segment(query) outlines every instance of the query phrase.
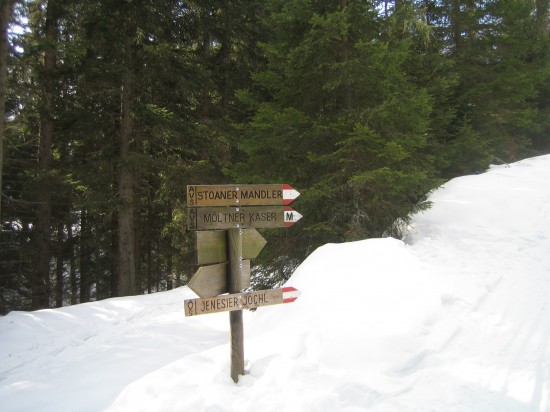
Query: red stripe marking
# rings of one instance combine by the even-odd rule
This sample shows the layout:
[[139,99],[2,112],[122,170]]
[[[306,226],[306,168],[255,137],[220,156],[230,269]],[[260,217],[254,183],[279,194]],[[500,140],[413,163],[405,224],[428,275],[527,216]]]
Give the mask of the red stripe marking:
[[290,303],[295,301],[298,297],[298,296],[286,298],[284,298],[284,294],[287,293],[297,292],[297,289],[293,287],[284,287],[282,288],[283,294],[283,303]]

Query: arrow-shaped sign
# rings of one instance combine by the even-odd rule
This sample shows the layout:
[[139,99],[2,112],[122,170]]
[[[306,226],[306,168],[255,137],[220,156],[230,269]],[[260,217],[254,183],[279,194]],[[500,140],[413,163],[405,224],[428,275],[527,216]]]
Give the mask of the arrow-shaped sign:
[[303,217],[300,213],[288,206],[250,206],[248,207],[208,207],[188,208],[188,229],[193,230],[254,228],[267,228],[290,227]]
[[300,294],[298,290],[292,287],[285,287],[283,288],[224,295],[203,299],[193,299],[185,300],[185,316],[191,316],[212,313],[257,308],[257,307],[294,302]]
[[292,226],[299,220],[303,217],[300,213],[290,207],[284,207],[284,227],[288,227]]
[[[218,264],[200,267],[188,283],[188,287],[200,297],[203,298],[210,298],[225,293],[229,291],[227,271],[228,270],[227,263]],[[242,274],[243,278],[243,288],[247,288],[250,287],[250,260],[243,260]]]
[[[196,265],[206,265],[215,263],[228,262],[227,251],[227,232],[224,230],[216,230],[212,231],[196,231]],[[242,255],[243,259],[254,259],[261,251],[267,242],[257,230],[253,228],[251,229],[243,229],[242,234]]]
[[216,206],[235,206],[258,205],[288,205],[293,201],[301,194],[288,184],[244,184],[242,185],[187,185],[187,205],[191,207]]

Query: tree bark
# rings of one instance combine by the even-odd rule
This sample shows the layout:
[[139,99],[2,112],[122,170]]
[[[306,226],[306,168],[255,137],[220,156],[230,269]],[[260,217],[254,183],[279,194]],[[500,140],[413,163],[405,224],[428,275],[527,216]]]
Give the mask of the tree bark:
[[451,17],[450,17],[452,28],[452,34],[455,51],[455,53],[461,49],[462,43],[462,30],[460,6],[460,2],[457,0],[451,0],[452,7],[451,12]]
[[38,169],[40,180],[40,189],[37,195],[37,201],[36,224],[34,237],[36,250],[32,284],[32,301],[31,305],[33,310],[49,307],[50,283],[50,253],[51,215],[51,179],[48,175],[53,162],[52,147],[54,128],[53,114],[54,110],[54,102],[56,89],[54,75],[56,64],[57,26],[58,12],[55,0],[49,0],[46,8],[44,58],[41,96],[42,100],[42,106],[40,112],[40,127],[38,157]]
[[57,242],[56,271],[55,298],[55,307],[63,307],[63,283],[64,261],[64,227],[63,223],[59,222],[57,230]]
[[9,19],[11,10],[11,0],[1,0],[0,7],[0,220],[2,215],[1,211],[2,185],[3,157],[3,147],[5,128],[5,106],[6,94],[7,72],[8,40],[7,32]]
[[550,32],[549,8],[548,0],[536,0],[536,22],[538,30],[542,33],[548,35]]
[[114,210],[111,215],[111,268],[110,291],[111,297],[117,296],[118,292],[118,263],[119,259],[118,234],[118,212]]
[[172,255],[172,251],[168,249],[167,262],[167,290],[172,290],[173,288],[173,276],[172,272],[173,270]]
[[131,144],[133,128],[132,100],[133,94],[132,53],[132,31],[127,29],[125,34],[123,51],[125,67],[122,77],[120,144],[120,166],[118,182],[119,196],[119,208],[118,213],[119,235],[118,296],[136,295],[136,287],[134,223],[134,176],[130,162]]
[[80,233],[80,303],[85,303],[90,301],[90,283],[89,246],[89,229],[88,218],[86,209],[81,210]]
[[70,247],[69,251],[70,253],[69,262],[70,260],[70,279],[71,301],[71,305],[77,304],[78,298],[77,276],[76,271],[76,263],[75,252],[74,241],[73,237],[72,224],[67,224],[67,235],[68,239],[67,240]]
[[150,207],[148,211],[148,216],[146,232],[147,242],[147,290],[148,294],[152,294],[152,272],[153,268],[152,261],[152,229],[151,231],[152,223],[152,213]]

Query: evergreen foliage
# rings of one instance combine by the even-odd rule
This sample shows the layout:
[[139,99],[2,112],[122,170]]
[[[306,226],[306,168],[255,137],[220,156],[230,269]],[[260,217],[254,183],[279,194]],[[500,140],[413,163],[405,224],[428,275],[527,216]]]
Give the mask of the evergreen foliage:
[[319,245],[378,236],[398,236],[413,214],[427,207],[426,194],[446,178],[484,171],[491,162],[508,162],[550,151],[550,30],[548,1],[390,0],[367,2],[355,0],[182,1],[178,0],[92,0],[88,1],[31,0],[10,2],[9,47],[4,62],[7,68],[5,122],[1,138],[3,151],[0,220],[0,312],[79,303],[129,293],[148,293],[180,286],[195,272],[193,234],[186,230],[185,185],[224,183],[288,183],[302,192],[295,206],[305,217],[289,230],[264,230],[268,243],[256,262],[255,287],[271,287],[286,280],[296,266]]

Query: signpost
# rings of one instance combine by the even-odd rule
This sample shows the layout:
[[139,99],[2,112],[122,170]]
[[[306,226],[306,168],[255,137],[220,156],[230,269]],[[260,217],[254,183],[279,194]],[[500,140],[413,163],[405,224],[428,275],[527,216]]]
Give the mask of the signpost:
[[299,196],[299,192],[286,184],[264,184],[262,185],[187,185],[188,229],[196,231],[196,260],[198,265],[210,265],[200,267],[190,281],[188,286],[201,298],[185,300],[185,316],[193,316],[201,314],[229,311],[231,342],[231,378],[238,383],[238,375],[244,374],[244,346],[242,310],[277,304],[294,302],[300,293],[292,287],[252,292],[241,292],[250,285],[250,259],[255,258],[267,242],[254,228],[266,228],[292,227],[303,215],[288,206]]
[[218,206],[234,206],[257,205],[288,205],[299,196],[299,192],[294,189],[290,186],[285,184],[265,184],[261,185],[187,185],[187,204],[191,207]]
[[259,307],[279,304],[290,303],[296,300],[300,294],[298,290],[292,287],[286,287],[282,288],[223,295],[209,298],[202,298],[185,300],[185,312],[186,316],[193,316],[205,314],[246,309],[250,309]]
[[303,216],[289,206],[247,206],[243,207],[211,207],[189,208],[188,217],[188,230],[219,229],[256,228],[268,228],[289,227],[293,225]]

